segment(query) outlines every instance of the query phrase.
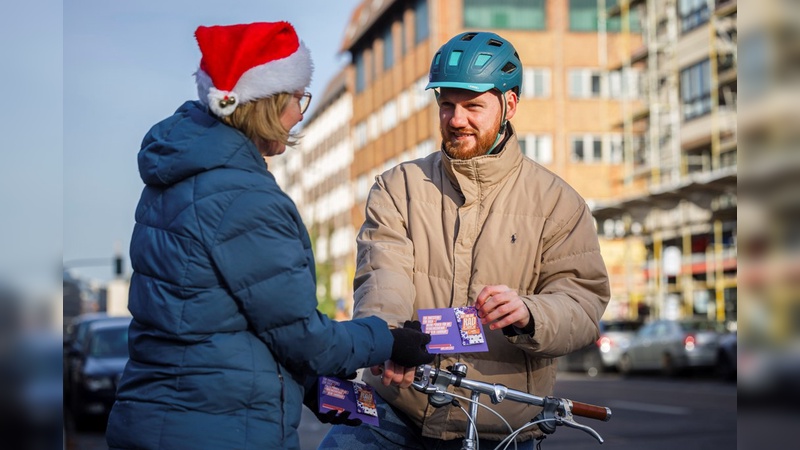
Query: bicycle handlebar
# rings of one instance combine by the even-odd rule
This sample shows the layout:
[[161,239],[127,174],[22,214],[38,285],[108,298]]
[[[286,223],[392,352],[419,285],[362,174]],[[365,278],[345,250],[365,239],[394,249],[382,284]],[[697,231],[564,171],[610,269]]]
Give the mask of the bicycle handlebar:
[[612,414],[610,408],[574,401],[569,399],[552,397],[540,397],[529,393],[508,388],[501,384],[492,384],[466,378],[466,365],[457,362],[452,367],[448,367],[449,371],[428,365],[422,365],[417,367],[412,385],[415,389],[429,396],[429,402],[434,406],[438,407],[450,403],[453,399],[452,394],[447,392],[447,386],[463,387],[475,394],[485,394],[489,396],[492,403],[496,404],[506,399],[544,408],[535,419],[540,419],[539,427],[544,433],[549,434],[555,432],[555,426],[564,425],[584,431],[591,435],[602,444],[603,440],[597,432],[588,426],[582,425],[574,421],[573,416],[579,416],[604,421],[610,420]]
[[611,411],[608,407],[598,406],[590,404],[564,399],[563,400],[570,402],[571,410],[573,415],[604,421],[609,421],[611,417]]

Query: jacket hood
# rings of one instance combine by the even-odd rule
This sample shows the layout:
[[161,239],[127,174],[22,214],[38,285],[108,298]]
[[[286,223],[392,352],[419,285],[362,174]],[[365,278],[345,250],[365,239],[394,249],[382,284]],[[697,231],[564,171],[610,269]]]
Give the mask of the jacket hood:
[[141,178],[146,185],[162,187],[172,185],[192,176],[217,168],[234,166],[246,170],[265,171],[265,163],[255,146],[246,136],[237,130],[222,123],[197,101],[190,101],[183,104],[173,115],[153,126],[143,140],[138,157],[138,165]]

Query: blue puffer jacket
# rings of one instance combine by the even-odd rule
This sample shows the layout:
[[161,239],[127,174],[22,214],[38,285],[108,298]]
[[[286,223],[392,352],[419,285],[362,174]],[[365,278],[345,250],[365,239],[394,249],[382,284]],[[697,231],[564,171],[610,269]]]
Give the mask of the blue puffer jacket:
[[131,243],[132,276],[129,303],[133,319],[130,330],[130,360],[123,374],[107,428],[107,441],[111,449],[243,449],[298,448],[297,429],[300,420],[304,386],[318,375],[348,373],[389,359],[393,340],[385,321],[374,317],[346,322],[333,322],[317,311],[314,263],[309,237],[294,203],[278,186],[252,142],[236,130],[221,123],[196,102],[187,102],[171,117],[154,126],[145,137],[139,157],[139,172],[146,185],[136,211],[136,222]]

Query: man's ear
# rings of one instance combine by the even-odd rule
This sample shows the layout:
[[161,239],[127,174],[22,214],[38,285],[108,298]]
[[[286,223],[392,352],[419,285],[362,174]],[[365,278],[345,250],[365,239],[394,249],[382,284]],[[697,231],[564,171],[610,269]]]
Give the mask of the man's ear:
[[514,117],[519,99],[518,95],[513,90],[509,90],[504,93],[506,99],[507,107],[506,116],[506,120],[509,120]]

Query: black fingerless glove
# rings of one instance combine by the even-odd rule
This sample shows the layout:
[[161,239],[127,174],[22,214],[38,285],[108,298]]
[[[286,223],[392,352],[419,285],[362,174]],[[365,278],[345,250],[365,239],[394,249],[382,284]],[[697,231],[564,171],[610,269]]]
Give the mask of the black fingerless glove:
[[406,367],[414,367],[423,364],[427,364],[433,362],[434,356],[427,351],[426,346],[431,340],[431,336],[421,332],[421,325],[419,321],[405,321],[403,328],[392,329],[391,332],[394,338],[392,353],[390,359],[401,366]]
[[[358,426],[362,424],[362,420],[358,418],[349,418],[351,411],[343,411],[340,413],[336,410],[331,410],[325,413],[319,413],[318,396],[318,389],[315,381],[313,388],[307,389],[302,403],[310,409],[321,423],[335,425]],[[338,378],[350,380],[354,379],[357,375],[356,373],[346,376],[339,376]]]
[[335,425],[358,426],[362,424],[362,420],[358,418],[349,419],[350,411],[343,411],[339,414],[337,410],[331,410],[326,413],[316,413],[317,418],[321,423]]

